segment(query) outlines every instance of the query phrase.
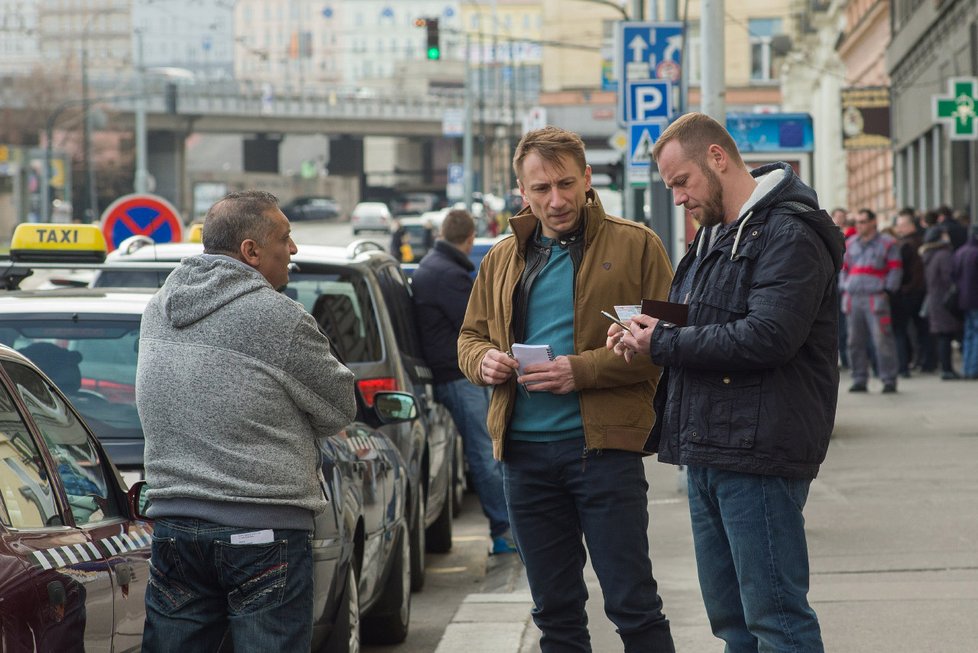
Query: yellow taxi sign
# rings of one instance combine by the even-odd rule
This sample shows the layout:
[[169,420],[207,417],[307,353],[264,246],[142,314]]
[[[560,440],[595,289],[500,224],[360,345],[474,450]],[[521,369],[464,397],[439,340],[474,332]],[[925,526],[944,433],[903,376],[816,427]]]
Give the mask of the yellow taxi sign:
[[104,236],[97,225],[85,224],[25,224],[17,225],[12,238],[10,249],[10,259],[15,261],[52,262],[68,261],[75,262],[103,262],[106,256],[107,248]]
[[202,243],[202,223],[196,223],[191,226],[186,238],[186,242],[195,243]]

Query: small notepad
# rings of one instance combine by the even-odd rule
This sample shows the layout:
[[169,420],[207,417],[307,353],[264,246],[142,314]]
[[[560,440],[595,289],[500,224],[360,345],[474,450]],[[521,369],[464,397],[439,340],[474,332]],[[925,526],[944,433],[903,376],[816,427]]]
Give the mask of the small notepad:
[[512,345],[511,354],[519,363],[518,375],[525,375],[525,366],[554,360],[553,351],[551,345],[537,345],[521,344],[517,343]]

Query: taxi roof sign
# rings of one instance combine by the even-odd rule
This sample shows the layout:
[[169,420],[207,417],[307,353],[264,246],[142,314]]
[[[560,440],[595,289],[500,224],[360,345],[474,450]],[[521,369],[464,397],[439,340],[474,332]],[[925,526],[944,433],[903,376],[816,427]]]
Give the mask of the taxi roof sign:
[[54,261],[102,263],[105,259],[107,250],[105,238],[98,226],[89,224],[48,224],[26,223],[17,226],[12,237],[10,249],[10,257],[12,261],[25,262],[50,262]]
[[202,223],[194,223],[190,228],[186,238],[186,242],[195,243],[202,243]]

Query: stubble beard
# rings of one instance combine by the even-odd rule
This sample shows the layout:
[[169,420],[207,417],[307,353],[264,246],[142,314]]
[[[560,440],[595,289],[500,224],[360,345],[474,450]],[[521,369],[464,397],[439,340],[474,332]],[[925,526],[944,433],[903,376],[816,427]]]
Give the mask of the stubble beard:
[[723,190],[718,178],[711,170],[703,166],[701,168],[707,180],[708,193],[708,197],[701,206],[701,216],[699,221],[702,227],[713,227],[722,223],[724,218],[723,199]]

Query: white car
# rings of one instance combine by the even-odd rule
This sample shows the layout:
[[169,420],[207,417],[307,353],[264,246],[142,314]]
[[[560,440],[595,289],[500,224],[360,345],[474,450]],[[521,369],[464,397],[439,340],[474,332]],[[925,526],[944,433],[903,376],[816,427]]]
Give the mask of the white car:
[[351,220],[353,235],[357,235],[362,231],[367,231],[369,230],[387,232],[389,229],[392,217],[391,213],[387,205],[381,202],[361,202],[356,205],[351,215]]

